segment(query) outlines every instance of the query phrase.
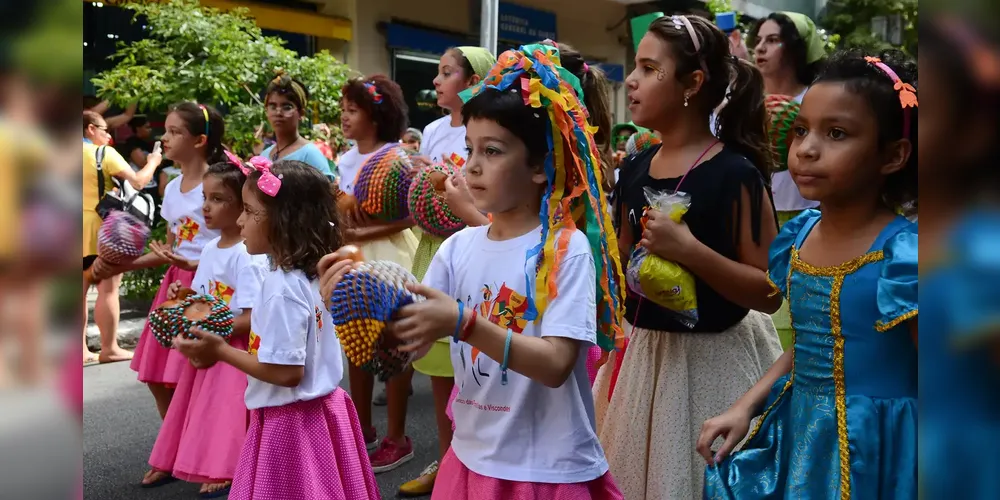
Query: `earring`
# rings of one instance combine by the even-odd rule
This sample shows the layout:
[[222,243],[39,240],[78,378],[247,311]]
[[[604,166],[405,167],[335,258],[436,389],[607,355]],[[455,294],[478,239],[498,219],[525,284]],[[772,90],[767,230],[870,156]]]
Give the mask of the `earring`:
[[689,105],[690,94],[685,94],[684,99],[684,107],[688,107]]

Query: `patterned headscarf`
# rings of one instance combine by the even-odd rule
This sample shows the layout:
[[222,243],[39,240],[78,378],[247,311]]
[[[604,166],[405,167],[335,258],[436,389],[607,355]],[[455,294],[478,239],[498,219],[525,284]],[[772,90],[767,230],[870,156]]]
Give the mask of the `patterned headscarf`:
[[[549,301],[558,295],[557,276],[578,221],[590,244],[596,267],[598,345],[606,351],[621,347],[624,339],[621,326],[623,314],[624,281],[617,249],[617,243],[604,191],[599,151],[593,136],[596,129],[588,126],[585,108],[580,98],[583,94],[578,78],[562,67],[558,48],[543,42],[504,52],[481,83],[460,93],[465,103],[486,89],[504,90],[519,89],[526,105],[544,112],[548,119],[549,129],[547,136],[550,151],[545,160],[545,172],[548,180],[539,214],[542,225],[542,241],[527,253],[526,260],[537,257],[535,290],[527,289],[529,308],[525,318],[532,320],[543,313]],[[526,281],[531,283],[526,269]]]
[[469,62],[475,74],[481,78],[485,77],[496,62],[496,58],[485,48],[473,46],[461,46],[456,48]]
[[301,111],[305,110],[308,103],[307,93],[304,87],[298,82],[293,79],[287,74],[283,72],[279,72],[268,85],[266,92],[268,97],[273,92],[277,92],[284,95],[290,99]]

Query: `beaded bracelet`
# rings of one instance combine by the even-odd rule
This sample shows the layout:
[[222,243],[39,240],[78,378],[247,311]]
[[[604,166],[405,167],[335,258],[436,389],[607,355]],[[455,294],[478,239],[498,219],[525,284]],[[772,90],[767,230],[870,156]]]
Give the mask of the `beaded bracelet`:
[[507,385],[508,381],[507,374],[508,361],[509,357],[509,352],[513,334],[512,330],[508,329],[506,338],[505,343],[503,360],[501,366],[501,381],[502,385]]
[[454,330],[452,336],[453,343],[459,343],[459,335],[463,329],[461,327],[464,314],[464,304],[462,301],[458,301],[458,320]]

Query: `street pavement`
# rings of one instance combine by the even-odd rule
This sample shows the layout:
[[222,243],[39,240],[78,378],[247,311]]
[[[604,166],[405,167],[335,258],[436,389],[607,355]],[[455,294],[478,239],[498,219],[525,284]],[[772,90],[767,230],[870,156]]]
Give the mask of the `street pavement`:
[[[197,499],[198,485],[177,481],[155,489],[140,489],[139,483],[148,466],[147,461],[158,432],[160,421],[151,396],[145,386],[139,383],[126,362],[107,365],[93,365],[84,368],[84,420],[83,429],[84,497],[89,500],[188,500]],[[409,401],[407,431],[414,445],[414,458],[399,468],[376,476],[383,499],[395,498],[400,484],[417,476],[438,454],[432,394],[428,377],[416,374],[413,385],[414,392]],[[374,423],[381,438],[386,430],[386,407],[375,407],[373,415]],[[341,386],[348,390],[346,376]]]

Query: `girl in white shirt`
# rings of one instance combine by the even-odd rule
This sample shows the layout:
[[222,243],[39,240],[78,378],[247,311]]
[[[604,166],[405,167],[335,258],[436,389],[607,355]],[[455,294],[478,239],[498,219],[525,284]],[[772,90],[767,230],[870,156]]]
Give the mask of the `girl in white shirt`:
[[[424,352],[440,338],[452,337],[451,354],[459,394],[453,405],[456,427],[450,450],[442,461],[432,496],[432,500],[552,498],[623,499],[611,475],[595,430],[593,401],[587,374],[587,349],[596,343],[608,350],[621,343],[621,268],[613,249],[616,244],[599,175],[601,166],[596,144],[588,131],[577,78],[559,70],[559,49],[540,43],[504,53],[483,86],[473,87],[462,110],[467,129],[467,181],[478,210],[493,214],[491,225],[466,228],[445,241],[433,260],[422,284],[409,287],[429,300],[402,308],[388,332],[403,342],[401,349]],[[352,264],[345,261],[331,267],[325,274],[342,272]],[[563,155],[555,162],[549,142]],[[558,93],[563,101],[552,103],[551,92]],[[558,124],[554,132],[549,116]]]
[[[144,485],[160,483],[170,476],[191,482],[202,483],[200,494],[203,498],[221,497],[228,492],[246,434],[246,408],[243,398],[247,385],[246,375],[229,365],[220,363],[205,369],[197,369],[190,363],[184,363],[172,401],[149,459],[152,468],[143,481]],[[246,178],[241,161],[233,155],[229,162],[211,164],[203,179],[204,201],[203,211],[206,227],[220,231],[222,235],[208,243],[202,251],[191,287],[196,293],[214,296],[228,304],[236,317],[229,342],[235,349],[246,350],[253,302],[259,294],[266,263],[262,256],[252,256],[247,252],[237,221],[243,210],[242,187]],[[168,288],[168,300],[175,298],[183,283],[177,280]]]
[[[184,102],[172,107],[165,120],[165,133],[162,137],[163,155],[181,167],[182,174],[166,185],[160,214],[169,226],[165,244],[151,242],[150,247],[159,250],[141,256],[122,270],[134,270],[170,264],[150,310],[154,310],[166,300],[169,285],[179,280],[185,286],[191,285],[201,252],[207,243],[220,236],[220,231],[206,227],[202,209],[204,199],[202,179],[210,163],[225,161],[221,142],[224,135],[224,121],[221,115],[211,107],[190,102]],[[188,363],[181,357],[162,346],[154,339],[147,323],[140,336],[130,368],[137,372],[139,381],[147,384],[154,397],[161,419],[165,416],[182,369]]]
[[379,495],[352,400],[339,386],[343,375],[343,355],[329,314],[319,295],[316,266],[321,257],[342,244],[334,198],[326,178],[317,170],[295,160],[282,160],[269,167],[266,160],[256,163],[242,189],[243,212],[238,221],[249,254],[268,256],[270,263],[250,320],[249,350],[230,345],[220,337],[193,330],[197,340],[175,339],[176,348],[199,366],[222,361],[249,375],[245,403],[250,412],[249,426],[229,496],[231,500],[271,498],[286,500],[341,499],[379,499]]

